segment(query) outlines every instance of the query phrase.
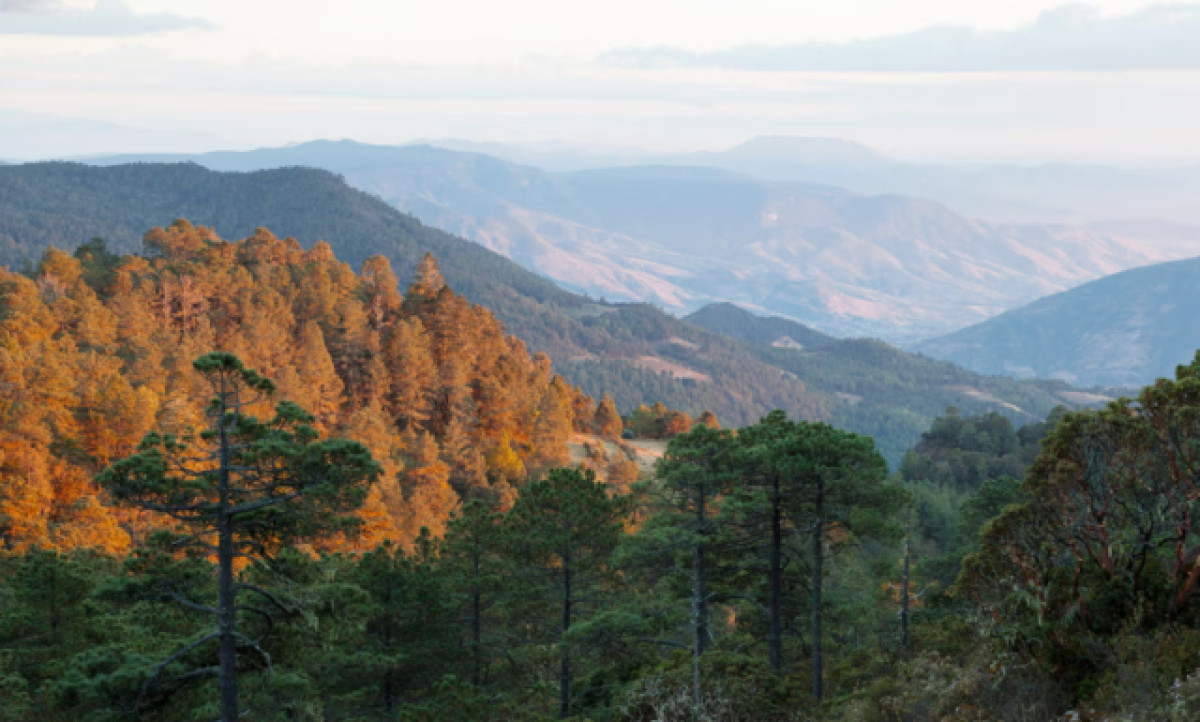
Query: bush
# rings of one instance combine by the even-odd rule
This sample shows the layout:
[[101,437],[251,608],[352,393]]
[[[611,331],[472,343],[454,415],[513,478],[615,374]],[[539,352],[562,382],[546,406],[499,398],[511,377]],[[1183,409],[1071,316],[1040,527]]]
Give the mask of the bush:
[[696,717],[692,697],[692,660],[687,653],[677,654],[657,669],[645,674],[627,689],[625,698],[618,708],[621,718],[630,722],[797,722],[815,719],[815,705],[809,695],[807,675],[780,676],[772,673],[761,659],[728,652],[712,651],[703,655],[701,666],[703,717]]

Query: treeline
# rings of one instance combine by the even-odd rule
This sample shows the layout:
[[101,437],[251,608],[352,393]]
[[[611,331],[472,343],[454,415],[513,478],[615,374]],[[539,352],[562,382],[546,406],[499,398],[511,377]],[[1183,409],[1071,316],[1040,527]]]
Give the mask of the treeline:
[[1016,428],[1008,419],[995,412],[973,417],[964,416],[952,406],[923,433],[919,442],[904,455],[897,474],[911,496],[911,506],[905,511],[914,583],[926,590],[921,603],[932,602],[941,614],[954,614],[951,593],[965,556],[978,549],[978,536],[983,526],[1007,506],[1023,500],[1022,483],[1045,438],[1067,411],[1063,406],[1053,411],[1047,420]]
[[995,412],[1022,426],[1045,418],[1059,405],[1076,403],[1059,394],[1071,388],[1063,381],[1022,380],[1001,376],[982,376],[943,361],[938,361],[902,351],[876,339],[839,340],[810,352],[784,348],[761,347],[758,351],[762,359],[802,379],[820,379],[820,387],[841,401],[832,410],[830,422],[875,438],[885,456],[894,466],[938,415],[949,407],[960,408],[973,416]]
[[[11,550],[92,548],[125,553],[155,525],[154,517],[110,508],[91,478],[107,465],[133,452],[145,432],[190,429],[201,416],[207,397],[189,366],[195,357],[214,348],[232,352],[277,381],[281,394],[314,413],[318,431],[364,442],[384,471],[366,504],[371,530],[359,549],[388,538],[408,549],[423,526],[440,535],[453,509],[473,498],[507,509],[524,479],[570,461],[570,434],[595,431],[606,423],[609,437],[620,436],[611,399],[597,421],[597,403],[553,373],[547,356],[529,353],[487,310],[471,304],[448,288],[431,256],[422,261],[407,292],[402,295],[386,258],[372,256],[357,275],[322,243],[308,250],[263,230],[239,242],[223,242],[209,230],[181,221],[145,235],[146,256],[114,255],[98,240],[69,255],[52,248],[29,275],[0,271],[0,546]],[[636,465],[623,453],[606,454],[598,447],[587,462],[602,476],[627,484],[636,478]]]
[[[893,467],[944,407],[957,406],[970,415],[996,410],[1023,424],[1045,417],[1056,405],[1070,401],[1066,383],[981,376],[875,342],[849,341],[834,342],[779,320],[755,319],[731,307],[718,308],[719,332],[736,328],[757,343],[710,332],[644,304],[608,304],[573,294],[481,246],[425,226],[374,197],[348,187],[332,173],[308,168],[287,168],[247,173],[219,173],[189,163],[123,165],[99,168],[75,163],[35,163],[0,168],[0,264],[19,269],[26,260],[32,273],[47,246],[71,249],[92,236],[105,237],[115,252],[138,253],[145,230],[184,216],[226,238],[243,238],[263,225],[282,237],[296,237],[306,249],[322,238],[330,242],[338,258],[358,268],[374,254],[386,257],[405,286],[426,252],[432,251],[455,292],[490,310],[531,349],[547,352],[563,377],[596,399],[608,392],[623,414],[657,401],[695,417],[709,409],[730,427],[753,423],[776,407],[796,418],[828,422],[872,437]],[[805,345],[803,350],[767,347],[779,329]],[[672,363],[688,369],[682,377],[660,370]],[[696,323],[712,323],[712,314],[700,314]]]
[[[891,479],[871,440],[818,423],[792,421],[776,411],[752,426],[727,431],[700,424],[670,440],[654,479],[621,495],[586,469],[553,467],[517,488],[507,510],[475,498],[453,514],[440,538],[422,531],[407,550],[390,543],[356,553],[326,551],[328,539],[368,534],[372,520],[365,505],[359,522],[306,505],[261,518],[251,496],[239,499],[247,518],[235,584],[250,601],[239,602],[235,651],[240,711],[255,719],[541,720],[1054,720],[1071,711],[1096,719],[1194,719],[1199,712],[1194,473],[1200,436],[1200,357],[1177,376],[1100,411],[1057,413],[1049,421],[1018,429],[998,414],[964,418],[954,409],[934,423]],[[35,549],[0,557],[0,719],[212,719],[218,716],[217,651],[210,620],[220,591],[206,532],[184,534],[208,522],[186,517],[122,555]],[[351,502],[363,479],[379,473],[350,446],[303,429],[319,420],[285,404],[281,421],[231,423],[249,457],[232,457],[230,468],[252,469],[242,458],[286,457],[282,466],[269,465],[257,498],[288,506],[301,481],[321,504]],[[205,504],[214,487],[184,483],[197,469],[157,462],[188,451],[154,432],[134,455],[111,466],[98,480],[130,509]]]
[[[676,319],[647,304],[625,304],[613,306],[596,306],[595,312],[568,319],[560,326],[547,326],[557,314],[543,313],[513,323],[514,330],[555,357],[557,368],[594,397],[609,392],[624,413],[640,405],[658,402],[696,416],[709,409],[730,426],[751,424],[775,408],[785,409],[796,418],[829,421],[833,402],[822,390],[759,360],[747,345],[735,339],[719,336]],[[644,358],[673,363],[694,372],[694,376],[679,376],[638,362]]]
[[436,255],[457,293],[502,314],[513,301],[578,305],[583,299],[479,245],[429,227],[372,196],[347,186],[341,178],[325,170],[297,167],[242,173],[217,173],[192,163],[138,163],[101,168],[70,162],[40,162],[0,168],[0,264],[19,269],[25,263],[35,264],[49,246],[70,250],[91,237],[105,237],[114,253],[138,253],[147,228],[165,226],[177,218],[187,218],[228,238],[250,237],[258,227],[269,227],[281,237],[296,237],[306,248],[323,238],[335,243],[337,257],[357,267],[374,255],[385,255],[407,284],[410,272],[428,251]]
[[[554,467],[519,489],[509,509],[499,511],[476,498],[455,513],[440,539],[423,530],[408,552],[388,542],[360,555],[300,552],[295,543],[366,531],[371,522],[331,515],[360,503],[381,469],[357,442],[317,439],[316,417],[285,401],[266,422],[253,415],[275,386],[226,352],[194,362],[215,397],[206,421],[186,436],[150,432],[135,454],[108,467],[97,478],[102,487],[127,507],[166,513],[177,523],[140,543],[124,560],[92,551],[66,554],[37,549],[0,558],[0,650],[3,719],[304,719],[499,720],[522,719],[803,719],[810,699],[853,687],[837,666],[886,624],[887,604],[875,603],[860,546],[894,541],[899,531],[889,520],[905,492],[886,481],[886,467],[870,440],[820,424],[788,421],[780,411],[736,433],[701,424],[671,440],[655,484],[621,496],[587,470]],[[846,593],[861,606],[848,610]]]

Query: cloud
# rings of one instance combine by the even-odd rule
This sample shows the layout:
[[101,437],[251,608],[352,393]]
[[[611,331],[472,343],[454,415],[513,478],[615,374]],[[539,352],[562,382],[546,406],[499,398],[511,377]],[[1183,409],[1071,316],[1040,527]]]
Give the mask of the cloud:
[[55,0],[0,0],[0,13],[33,12],[50,9],[56,4]]
[[161,32],[190,29],[207,29],[213,26],[203,19],[167,14],[136,14],[121,0],[100,0],[90,9],[67,7],[58,0],[0,0],[0,35],[45,35],[102,37],[134,36]]
[[756,71],[803,71],[828,72],[879,71],[906,72],[1051,71],[1094,71],[1200,69],[1200,5],[1153,5],[1126,15],[1104,16],[1090,6],[1075,4],[1044,11],[1033,24],[1008,31],[982,31],[960,26],[937,26],[911,33],[842,43],[806,43],[788,46],[743,46],[721,51],[698,53],[672,48],[624,48],[603,54],[600,61],[630,68],[681,67],[712,67]]

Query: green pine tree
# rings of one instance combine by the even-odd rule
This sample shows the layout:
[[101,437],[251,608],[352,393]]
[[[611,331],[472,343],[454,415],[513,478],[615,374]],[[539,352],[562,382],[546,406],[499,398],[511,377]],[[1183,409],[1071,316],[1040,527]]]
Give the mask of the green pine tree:
[[556,607],[561,621],[553,636],[560,649],[559,694],[559,713],[562,718],[570,716],[572,700],[572,645],[568,634],[576,620],[595,610],[596,597],[604,579],[611,571],[610,557],[620,539],[627,512],[624,498],[610,498],[603,482],[597,482],[593,472],[554,467],[545,480],[532,483],[524,488],[505,520],[505,542],[530,590],[551,596],[543,600],[548,608]]
[[[273,393],[274,383],[247,368],[233,354],[216,352],[198,358],[192,365],[216,394],[207,409],[208,426],[189,438],[151,433],[141,443],[138,453],[110,466],[96,478],[118,503],[172,516],[190,533],[179,542],[214,553],[218,561],[218,605],[206,609],[217,617],[217,627],[159,665],[159,675],[174,660],[212,641],[218,644],[218,667],[188,672],[189,679],[215,674],[219,677],[221,722],[232,722],[240,717],[236,671],[239,650],[256,652],[269,667],[270,659],[258,640],[239,630],[251,606],[237,603],[239,592],[255,592],[269,603],[281,606],[277,598],[264,588],[235,581],[234,568],[237,558],[255,558],[292,540],[337,532],[352,520],[335,516],[358,508],[378,471],[367,450],[360,443],[337,439],[320,440],[311,425],[313,417],[291,402],[280,402],[271,420],[263,422],[248,413]],[[188,600],[193,607],[205,606]]]

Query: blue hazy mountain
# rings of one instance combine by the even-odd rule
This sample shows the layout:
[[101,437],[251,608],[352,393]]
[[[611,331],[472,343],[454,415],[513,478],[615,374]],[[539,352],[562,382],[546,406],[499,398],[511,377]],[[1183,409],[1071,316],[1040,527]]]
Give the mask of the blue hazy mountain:
[[[553,173],[486,155],[426,146],[374,146],[345,141],[319,141],[290,147],[188,156],[125,156],[91,162],[191,160],[214,170],[249,170],[298,165],[324,168],[343,175],[347,181],[431,225],[475,241],[575,291],[613,300],[650,302],[682,315],[711,302],[733,302],[761,314],[786,316],[836,336],[869,335],[900,341],[929,337],[971,324],[1035,299],[1123,269],[1172,258],[1169,252],[1118,234],[1059,225],[991,223],[968,218],[939,203],[897,194],[864,194],[816,183],[765,180],[732,170],[696,165],[640,165]],[[791,140],[767,139],[728,156],[750,161],[803,158],[848,167],[874,167],[889,161],[868,149],[850,144],[797,147]],[[677,159],[694,163],[717,162],[695,157]]]
[[1097,385],[1135,387],[1174,373],[1175,365],[1190,362],[1200,342],[1200,257],[1127,270],[1039,300],[986,321],[915,346],[918,351],[932,357],[949,360],[977,372],[991,374],[1004,373],[1024,377],[1059,378],[1085,386]]

